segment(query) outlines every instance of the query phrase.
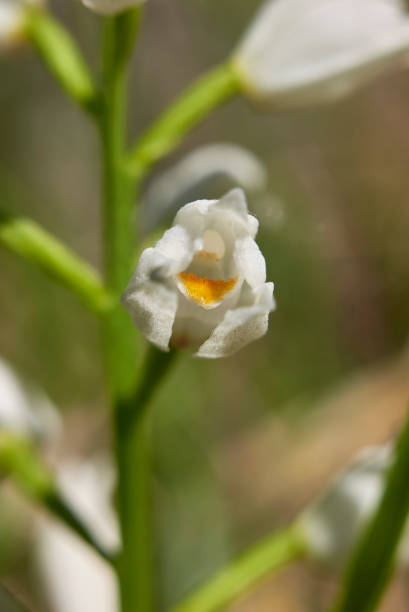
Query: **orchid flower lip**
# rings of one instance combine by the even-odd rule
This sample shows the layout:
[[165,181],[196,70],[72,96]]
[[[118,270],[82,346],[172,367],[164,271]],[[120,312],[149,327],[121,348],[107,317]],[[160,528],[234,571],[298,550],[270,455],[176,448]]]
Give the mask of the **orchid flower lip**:
[[170,344],[177,346],[189,346],[199,356],[210,358],[228,356],[266,333],[268,325],[268,314],[275,308],[272,283],[266,283],[266,268],[264,258],[254,240],[258,226],[257,220],[248,213],[244,192],[240,189],[234,189],[218,200],[199,200],[183,206],[177,213],[173,226],[165,232],[154,248],[146,249],[142,254],[137,267],[122,298],[123,303],[144,335],[161,349],[168,350]]

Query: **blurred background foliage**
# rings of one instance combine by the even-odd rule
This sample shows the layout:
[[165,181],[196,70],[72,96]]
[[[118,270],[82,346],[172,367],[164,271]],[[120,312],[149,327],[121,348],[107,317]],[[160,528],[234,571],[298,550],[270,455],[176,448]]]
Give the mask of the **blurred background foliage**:
[[[268,278],[276,283],[277,311],[272,314],[268,335],[230,359],[208,362],[182,357],[155,402],[155,451],[157,554],[161,606],[169,605],[256,538],[289,521],[343,463],[363,444],[385,441],[397,430],[409,392],[407,341],[409,317],[409,72],[386,77],[353,97],[330,106],[299,111],[262,113],[239,98],[216,112],[187,139],[177,153],[159,166],[158,173],[195,147],[215,141],[236,143],[254,152],[266,165],[270,182],[264,198],[250,198],[249,207],[261,221],[259,243],[268,263]],[[30,48],[0,58],[0,203],[9,210],[31,216],[100,268],[99,159],[96,130],[60,92]],[[0,350],[23,374],[41,383],[64,414],[68,431],[60,454],[90,453],[102,444],[109,445],[108,418],[97,324],[73,296],[11,253],[1,250]],[[247,0],[150,0],[146,6],[143,27],[133,62],[129,107],[134,137],[196,76],[229,54],[259,3]],[[232,609],[236,611],[322,611],[332,597],[336,572],[300,565],[287,570]],[[98,72],[99,21],[76,1],[54,0],[52,8],[79,41],[93,68]],[[5,584],[12,584],[34,610],[44,610],[24,570],[24,554],[5,573]],[[409,609],[409,594],[404,580],[396,579],[381,609],[392,612]],[[210,183],[200,197],[219,197],[230,184]]]

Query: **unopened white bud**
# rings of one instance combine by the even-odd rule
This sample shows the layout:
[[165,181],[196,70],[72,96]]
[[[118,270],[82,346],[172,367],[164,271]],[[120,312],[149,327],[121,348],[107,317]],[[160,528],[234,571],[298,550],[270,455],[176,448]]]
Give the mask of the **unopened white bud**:
[[61,422],[58,412],[44,392],[32,384],[23,381],[6,362],[0,359],[0,429],[5,429],[20,434],[40,438],[54,438],[59,435],[61,428]]
[[347,94],[385,72],[406,65],[408,61],[409,37],[409,17],[403,0],[268,0],[249,28],[235,53],[233,62],[244,91],[251,97],[262,102],[285,106],[298,106],[329,101]]
[[6,50],[14,46],[20,41],[24,39],[24,31],[26,11],[31,5],[38,5],[42,4],[41,0],[0,0],[0,51]]
[[[376,510],[385,487],[385,477],[394,455],[392,447],[388,444],[376,447],[369,447],[360,452],[355,461],[345,470],[341,471],[323,494],[304,511],[298,520],[306,541],[309,553],[313,558],[326,564],[338,566],[343,563],[353,550],[363,529]],[[406,565],[409,561],[409,539],[404,534],[399,549],[399,561]]]

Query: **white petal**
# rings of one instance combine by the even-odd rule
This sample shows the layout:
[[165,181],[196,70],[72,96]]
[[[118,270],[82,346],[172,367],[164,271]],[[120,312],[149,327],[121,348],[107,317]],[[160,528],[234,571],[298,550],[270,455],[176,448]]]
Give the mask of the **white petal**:
[[58,523],[43,516],[37,521],[34,546],[35,564],[35,570],[42,585],[51,609],[55,612],[115,612],[119,610],[117,588],[115,575],[112,568],[98,556],[72,532]]
[[174,225],[180,225],[188,232],[192,238],[196,238],[201,237],[206,228],[206,219],[208,216],[210,206],[218,201],[216,200],[197,200],[197,201],[189,203],[180,208],[176,215],[174,222]]
[[407,61],[409,45],[409,19],[402,2],[395,0],[305,0],[274,0],[266,3],[251,27],[236,54],[235,64],[244,86],[254,97],[285,105],[300,105],[325,101],[338,97],[365,83],[388,69],[403,66]]
[[173,227],[166,231],[160,240],[155,244],[155,250],[170,260],[171,260],[171,273],[174,274],[183,270],[188,266],[192,258],[194,250],[194,245],[189,235],[183,227],[179,225],[174,225]]
[[[56,612],[115,612],[118,608],[116,579],[111,567],[98,556],[74,534],[48,517],[41,516],[35,523],[34,557],[35,567],[51,607]],[[112,464],[104,457],[100,456],[84,462],[74,459],[63,463],[57,470],[58,484],[63,496],[99,542],[114,554],[117,550],[119,543],[118,523],[112,505],[112,495],[115,483],[115,475]]]
[[384,477],[393,457],[392,449],[388,444],[377,447],[368,447],[362,450],[353,463],[346,469],[342,470],[324,492],[301,515],[298,522],[303,532],[311,556],[323,562],[336,565],[343,563],[353,549],[364,524],[372,514],[378,503],[384,486]]
[[0,360],[0,427],[25,435],[37,436],[47,438],[56,438],[61,430],[61,421],[57,410],[52,404],[46,395],[38,388],[21,380],[14,370],[7,365],[5,361]]
[[223,208],[234,211],[241,216],[245,221],[247,218],[248,210],[245,195],[243,189],[239,188],[234,188],[228,192],[217,202],[216,206],[219,208]]
[[75,511],[96,539],[100,543],[108,550],[113,553],[118,551],[120,544],[118,521],[112,503],[116,477],[114,467],[108,457],[99,455],[87,460],[71,459],[56,467],[56,473],[59,490],[70,507],[75,509]]
[[175,290],[168,283],[169,270],[172,262],[152,247],[143,252],[134,274],[122,297],[122,302],[130,314],[135,324],[148,340],[163,350],[167,350],[172,332],[173,324],[177,308],[177,296]]
[[237,240],[235,246],[234,256],[240,276],[246,280],[251,287],[255,288],[266,282],[266,266],[265,259],[256,243],[250,236]]
[[258,229],[258,220],[254,217],[248,214],[248,209],[245,195],[243,189],[239,188],[236,188],[231,190],[215,204],[215,208],[229,210],[237,213],[245,224],[246,230],[253,238],[256,236]]
[[214,330],[210,336],[199,349],[196,354],[198,357],[213,358],[226,357],[233,354],[249,343],[261,337],[266,333],[268,326],[268,313],[275,308],[273,296],[274,283],[266,283],[253,292],[254,300],[253,305],[239,307],[233,310],[228,310],[222,321]]

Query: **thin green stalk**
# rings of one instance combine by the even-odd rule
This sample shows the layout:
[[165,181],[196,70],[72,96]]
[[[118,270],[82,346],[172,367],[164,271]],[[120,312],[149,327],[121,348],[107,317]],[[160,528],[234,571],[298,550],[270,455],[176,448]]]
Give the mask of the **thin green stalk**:
[[52,474],[42,460],[29,440],[15,435],[9,432],[3,431],[0,434],[0,469],[3,475],[11,475],[16,482],[26,495],[46,508],[74,531],[108,562],[113,562],[112,555],[102,547],[93,535],[60,495]]
[[200,78],[181,95],[153,124],[144,134],[137,144],[133,147],[128,156],[127,165],[128,171],[132,176],[141,177],[151,165],[158,161],[177,146],[184,136],[213,110],[234,95],[239,92],[239,85],[236,75],[229,61],[214,68]]
[[[127,74],[124,54],[121,50],[121,41],[128,50],[129,42],[122,36],[125,17],[128,13],[106,20],[104,42],[104,67],[103,72],[104,88],[104,106],[101,118],[101,136],[103,152],[104,232],[104,265],[107,285],[118,299],[129,279],[133,263],[134,235],[132,219],[133,201],[133,185],[123,169],[123,162],[126,104],[126,88]],[[104,338],[107,360],[107,367],[112,395],[126,396],[134,386],[137,368],[136,335],[128,315],[119,304],[106,320]],[[133,11],[128,15],[133,18]]]
[[122,595],[122,612],[133,612],[140,609],[146,612],[155,609],[154,604],[152,527],[152,504],[150,442],[150,414],[147,409],[154,392],[160,385],[174,360],[174,352],[164,353],[150,346],[144,365],[139,384],[134,394],[117,405],[116,416],[117,460],[121,476],[119,483],[119,497],[120,519],[124,544],[119,561],[119,568],[123,590]]
[[99,98],[89,69],[76,43],[61,24],[40,7],[28,7],[25,23],[25,31],[37,50],[44,63],[68,95],[78,103],[87,112],[95,113],[99,105]]
[[[141,394],[144,384],[134,393],[138,368],[135,333],[129,317],[119,305],[105,321],[105,344],[115,424],[115,445],[118,473],[118,500],[122,548],[117,564],[122,612],[150,611],[152,607],[152,574],[151,485],[149,451],[149,423],[144,418],[134,424],[133,415],[127,426],[123,425],[125,417],[140,412],[144,398]],[[106,279],[110,289],[119,297],[128,282],[133,261],[132,196],[133,181],[124,171],[123,164],[126,103],[127,59],[131,48],[130,39],[136,32],[134,13],[127,13],[106,20],[104,39],[104,67],[103,74],[104,108],[101,120],[101,132],[103,148],[104,182],[104,234]],[[126,20],[132,16],[132,23]]]
[[171,612],[215,612],[222,609],[240,596],[247,592],[268,575],[272,574],[290,562],[303,557],[306,552],[306,545],[301,533],[296,525],[292,525],[267,537],[246,552],[237,560],[223,569],[216,576],[181,603],[172,608]]
[[397,442],[395,461],[389,472],[386,483],[386,487],[376,513],[368,525],[353,555],[350,563],[346,571],[343,589],[333,609],[334,612],[371,612],[376,610],[385,589],[393,573],[396,560],[396,552],[399,541],[406,523],[409,510],[409,416]]
[[65,286],[78,296],[87,307],[99,314],[107,313],[113,306],[114,299],[105,287],[97,271],[84,261],[56,238],[47,232],[40,226],[30,219],[6,214],[0,211],[0,243],[12,251],[23,257]]
[[[132,187],[141,182],[144,170],[175,146],[187,131],[213,109],[237,90],[235,75],[227,64],[212,71],[191,88],[147,133],[130,157],[125,159],[124,146],[126,75],[126,60],[131,46],[123,34],[129,31],[131,38],[135,30],[124,14],[106,21],[104,53],[104,105],[101,124],[104,164],[105,269],[108,287],[118,298],[128,281],[132,264]],[[122,612],[150,612],[153,608],[151,505],[151,486],[149,444],[149,417],[144,409],[172,360],[171,356],[151,348],[136,392],[132,393],[138,364],[132,349],[135,345],[135,337],[128,315],[119,307],[107,317],[104,334],[114,413],[116,417],[115,443],[118,469],[119,509],[123,547],[118,564]]]

